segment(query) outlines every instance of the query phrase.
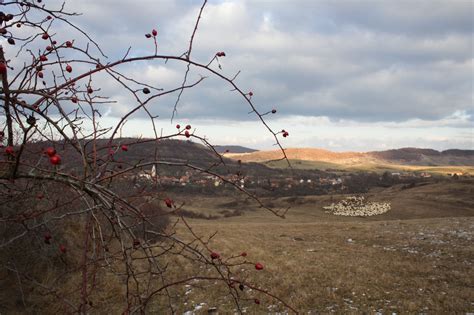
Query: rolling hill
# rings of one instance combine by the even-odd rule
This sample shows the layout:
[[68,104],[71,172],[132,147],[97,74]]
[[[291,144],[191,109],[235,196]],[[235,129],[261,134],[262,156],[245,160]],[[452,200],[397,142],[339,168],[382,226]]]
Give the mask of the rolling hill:
[[[474,150],[453,150],[437,151],[432,149],[406,148],[382,151],[364,152],[335,152],[318,148],[289,148],[285,151],[294,169],[335,170],[387,171],[403,170],[437,172],[445,173],[454,172],[463,172],[474,173]],[[137,139],[127,138],[115,139],[111,147],[115,150],[114,161],[134,164],[143,161],[156,160],[185,163],[190,162],[196,166],[205,168],[218,164],[222,165],[218,168],[226,173],[235,171],[243,167],[247,172],[266,174],[273,173],[272,168],[288,168],[287,162],[281,159],[283,155],[280,150],[258,151],[241,146],[225,145],[216,146],[212,149],[203,145],[189,141],[170,140],[154,141],[142,139],[137,143]],[[26,151],[26,155],[35,159],[47,146],[54,146],[63,157],[64,164],[70,167],[81,165],[80,158],[72,148],[64,148],[61,143],[39,142],[31,145]],[[100,158],[106,157],[109,147],[106,140],[99,140],[97,144]],[[128,153],[115,149],[122,144],[129,144]],[[87,152],[92,152],[92,144],[85,147]],[[244,164],[240,166],[237,160],[241,160]],[[225,168],[221,162],[225,163]]]
[[[438,151],[430,149],[406,148],[383,151],[363,152],[333,152],[328,150],[315,148],[290,148],[285,150],[288,158],[292,161],[295,168],[304,169],[335,169],[368,170],[382,171],[389,170],[436,171],[441,171],[442,173],[462,171],[471,173],[474,169],[474,150],[454,150]],[[225,157],[242,160],[244,162],[257,162],[265,164],[272,167],[283,168],[287,166],[283,161],[277,161],[283,157],[281,150],[273,150],[271,151],[259,151],[241,154],[224,154]]]

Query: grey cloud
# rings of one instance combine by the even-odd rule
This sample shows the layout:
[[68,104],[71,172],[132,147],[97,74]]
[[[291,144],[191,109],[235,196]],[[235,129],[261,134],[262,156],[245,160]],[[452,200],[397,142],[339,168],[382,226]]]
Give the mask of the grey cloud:
[[279,1],[270,3],[266,1],[247,1],[248,5],[263,11],[274,17],[276,25],[280,28],[294,30],[305,30],[309,28],[315,32],[336,33],[349,28],[354,28],[366,30],[375,30],[385,33],[407,34],[411,36],[436,37],[454,33],[471,34],[473,25],[472,18],[473,3],[471,1],[423,0],[414,1],[408,0],[389,1],[367,0],[361,1],[301,0],[288,2]]
[[[255,103],[262,111],[276,107],[281,115],[327,116],[333,120],[349,118],[360,121],[401,121],[413,119],[435,120],[447,117],[458,111],[472,112],[472,2],[468,1],[307,1],[210,1],[204,13],[196,38],[193,55],[196,59],[205,63],[218,51],[223,50],[228,54],[222,61],[224,73],[231,77],[238,71],[243,70],[236,81],[246,91],[253,90]],[[152,43],[142,35],[154,28],[158,28],[159,51],[165,53],[180,54],[186,50],[194,22],[201,3],[197,1],[98,1],[69,1],[67,7],[84,15],[73,19],[99,42],[112,60],[121,57],[130,45],[132,55],[152,53]],[[254,120],[245,101],[229,91],[230,87],[217,80],[204,70],[192,69],[192,77],[210,75],[200,87],[184,93],[179,109],[179,118],[225,118],[239,120]],[[145,62],[119,68],[136,79],[145,79],[163,88],[177,87],[181,81],[184,67],[175,63]],[[106,78],[97,78],[105,93],[121,103],[104,108],[112,116],[121,116],[134,100]],[[149,108],[161,117],[170,116],[177,94],[155,100]],[[65,39],[71,35],[60,28],[57,35]],[[140,112],[135,117],[143,117],[146,113]],[[78,45],[83,45],[84,40],[78,40]],[[162,70],[153,72],[148,67]]]

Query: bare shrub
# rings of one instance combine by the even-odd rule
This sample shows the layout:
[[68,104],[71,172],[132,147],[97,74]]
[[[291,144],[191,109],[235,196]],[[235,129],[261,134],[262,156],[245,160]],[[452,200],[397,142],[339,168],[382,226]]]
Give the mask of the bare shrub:
[[[266,295],[294,311],[286,302],[251,282],[251,277],[239,279],[234,272],[243,268],[261,270],[264,266],[239,255],[222,256],[209,245],[214,235],[197,235],[182,214],[185,200],[171,199],[166,190],[157,190],[155,183],[160,175],[147,173],[152,166],[191,170],[216,178],[248,197],[255,204],[282,218],[288,209],[275,209],[262,203],[259,198],[217,171],[226,166],[223,158],[206,139],[190,125],[179,126],[170,134],[160,133],[150,109],[165,96],[175,96],[172,119],[178,110],[182,94],[199,86],[209,75],[221,80],[237,94],[270,134],[286,159],[279,137],[289,135],[286,131],[274,131],[265,123],[264,116],[272,112],[260,111],[252,99],[253,93],[240,88],[235,81],[238,74],[224,75],[219,59],[227,57],[224,52],[211,52],[205,62],[194,60],[193,45],[206,2],[201,7],[184,53],[176,55],[160,55],[158,49],[158,32],[151,27],[142,37],[148,47],[124,49],[122,56],[114,61],[105,55],[99,43],[73,22],[78,13],[68,12],[65,6],[39,1],[9,1],[1,3],[5,11],[0,16],[2,43],[9,46],[0,47],[1,102],[0,131],[1,156],[0,163],[0,264],[1,280],[0,312],[45,313],[176,313],[184,285],[197,281],[219,285],[238,310],[254,299],[239,290],[239,283],[253,289],[254,295]],[[172,138],[197,141],[209,147],[217,162],[203,166],[198,156],[178,160],[160,156],[160,141]],[[125,66],[145,62],[165,67],[172,63],[184,65],[181,83],[173,87],[164,88],[145,81]],[[106,82],[128,95],[128,107],[118,123],[107,126],[102,118],[103,106],[114,102],[101,86]],[[152,138],[123,138],[121,134],[124,124],[137,113],[147,116],[154,134]],[[152,148],[143,159],[134,154],[134,150],[142,149],[145,143]],[[189,75],[193,71],[199,72],[199,79]],[[177,219],[169,220],[172,213]]]

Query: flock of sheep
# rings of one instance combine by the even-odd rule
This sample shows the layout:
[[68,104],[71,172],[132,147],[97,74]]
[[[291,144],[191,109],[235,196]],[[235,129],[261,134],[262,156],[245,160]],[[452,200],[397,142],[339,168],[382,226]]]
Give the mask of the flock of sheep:
[[385,213],[391,209],[391,203],[371,202],[367,202],[363,196],[358,197],[354,196],[351,196],[337,203],[333,203],[330,205],[322,208],[329,211],[327,212],[332,212],[332,214],[342,216],[362,216],[362,217],[378,215]]

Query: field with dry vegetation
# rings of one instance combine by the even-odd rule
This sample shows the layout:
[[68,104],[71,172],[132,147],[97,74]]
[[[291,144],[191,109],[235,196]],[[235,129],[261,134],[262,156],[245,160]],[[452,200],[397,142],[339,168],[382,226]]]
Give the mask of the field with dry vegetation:
[[[245,251],[249,260],[263,262],[265,269],[257,273],[251,264],[241,268],[242,275],[251,274],[254,285],[269,288],[303,314],[380,312],[385,313],[458,313],[473,312],[474,262],[474,185],[468,182],[447,184],[431,184],[405,189],[399,186],[373,191],[365,195],[367,200],[390,202],[392,206],[389,211],[381,215],[369,217],[354,217],[334,216],[322,208],[346,197],[341,195],[273,199],[265,201],[275,206],[293,206],[284,220],[274,217],[243,200],[190,197],[188,209],[195,212],[216,213],[226,208],[236,208],[245,209],[243,215],[212,220],[190,219],[194,232],[204,237],[212,236],[216,231],[218,235],[210,240],[210,247],[219,252],[224,259]],[[197,281],[190,284],[184,295],[185,299],[179,310],[206,314],[208,309],[215,307],[223,313],[235,311],[232,302],[222,294],[223,288],[214,284]],[[282,312],[286,308],[273,300],[262,296],[246,286],[242,292],[244,300],[243,310],[249,314]],[[254,299],[259,299],[260,305],[254,304]]]
[[[382,214],[370,216],[344,216],[336,215],[324,208],[347,199],[347,195],[334,195],[263,198],[262,202],[267,206],[278,208],[291,207],[284,219],[278,218],[242,196],[178,195],[172,197],[185,203],[178,215],[169,217],[170,228],[176,228],[176,244],[185,244],[191,248],[206,248],[219,254],[219,258],[189,265],[191,256],[177,246],[167,242],[157,243],[155,248],[145,251],[134,248],[126,249],[132,259],[129,264],[138,271],[133,278],[117,277],[118,273],[126,276],[125,266],[118,260],[105,261],[116,274],[104,272],[92,280],[94,285],[104,287],[89,297],[91,314],[120,313],[124,311],[123,301],[127,294],[123,282],[131,282],[130,290],[152,292],[155,299],[145,300],[147,314],[166,314],[171,307],[178,314],[238,314],[230,289],[237,294],[241,313],[251,314],[282,314],[291,313],[284,302],[302,314],[338,313],[423,313],[464,314],[474,311],[474,297],[472,293],[474,285],[474,183],[460,180],[416,184],[412,186],[396,185],[389,188],[377,188],[362,196],[367,204],[390,203],[390,209]],[[2,283],[12,289],[0,291],[0,309],[10,310],[4,314],[22,314],[14,309],[26,309],[32,313],[59,314],[64,310],[63,305],[54,302],[57,296],[73,296],[81,277],[81,268],[74,267],[83,259],[78,251],[72,251],[52,261],[57,268],[50,268],[47,261],[36,261],[35,268],[31,269],[47,286],[58,288],[53,292],[39,288],[33,290],[14,282]],[[157,257],[167,272],[163,282],[184,284],[181,286],[160,286],[158,279],[164,275],[149,272],[148,258],[154,251],[158,252],[171,250],[175,255]],[[67,248],[80,248],[81,244],[76,236],[81,232],[71,221],[66,240]],[[215,277],[215,271],[233,267],[236,282],[224,282]],[[110,242],[108,250],[112,253],[121,251],[119,242]],[[263,265],[263,270],[255,270],[256,261]],[[260,289],[282,299],[278,301]],[[25,258],[25,264],[32,264],[32,259]]]

